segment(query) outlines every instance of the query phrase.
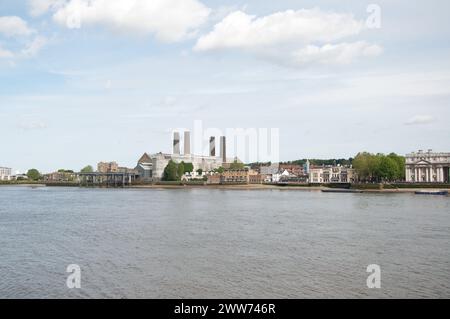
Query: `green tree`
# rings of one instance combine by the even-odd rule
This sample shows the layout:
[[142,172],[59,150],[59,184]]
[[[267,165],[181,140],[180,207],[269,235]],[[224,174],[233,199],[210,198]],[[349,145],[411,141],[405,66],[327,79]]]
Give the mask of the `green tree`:
[[221,166],[215,170],[217,171],[215,172],[222,174],[224,172],[224,168]]
[[182,162],[178,164],[177,169],[177,177],[180,181],[185,172],[184,163]]
[[397,163],[390,157],[389,157],[382,155],[377,155],[379,159],[379,161],[377,169],[377,178],[381,181],[391,181],[395,180],[396,177],[398,172]]
[[198,168],[196,172],[198,173],[196,174],[202,175],[203,171],[201,168],[199,170]]
[[405,178],[405,157],[401,156],[398,155],[394,153],[391,153],[387,156],[390,158],[394,161],[395,161],[397,167],[396,172],[395,180],[404,180]]
[[36,169],[30,169],[29,171],[28,169],[27,175],[29,179],[35,181],[39,180],[41,176],[40,172]]
[[373,173],[373,169],[370,158],[372,155],[366,152],[362,152],[357,154],[353,161],[353,166],[357,173],[358,177],[361,181],[369,181],[371,178]]
[[194,168],[192,163],[183,163],[184,165],[184,173],[190,173],[194,171]]
[[163,180],[166,181],[177,181],[178,179],[178,169],[177,164],[173,161],[171,159],[165,168],[163,174]]
[[88,165],[81,169],[81,173],[90,173],[94,172],[94,170],[92,166],[90,165]]

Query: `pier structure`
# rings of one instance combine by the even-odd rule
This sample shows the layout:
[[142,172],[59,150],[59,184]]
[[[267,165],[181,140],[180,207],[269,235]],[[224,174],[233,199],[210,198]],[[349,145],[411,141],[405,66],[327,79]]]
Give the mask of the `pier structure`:
[[105,173],[93,172],[91,173],[79,173],[78,176],[80,186],[86,186],[115,187],[123,187],[128,186],[138,179],[138,174],[134,172],[107,172]]

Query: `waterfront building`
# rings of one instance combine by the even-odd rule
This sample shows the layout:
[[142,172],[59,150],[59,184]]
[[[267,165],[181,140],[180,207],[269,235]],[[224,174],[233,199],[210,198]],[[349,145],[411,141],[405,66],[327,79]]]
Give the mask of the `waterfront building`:
[[221,174],[217,173],[212,173],[207,175],[207,184],[212,185],[216,185],[220,184],[221,180]]
[[280,171],[274,174],[272,174],[272,182],[274,183],[278,183],[284,181],[282,180],[286,181],[289,177],[291,174],[286,170],[282,171]]
[[329,183],[350,183],[354,182],[355,178],[355,173],[354,169],[350,167],[340,166],[322,166],[320,167],[310,167],[309,174],[309,182],[314,184],[315,183],[321,184],[322,183],[326,184]]
[[235,169],[237,170],[231,169],[229,169],[224,171],[221,175],[220,182],[222,184],[248,184],[249,182],[249,170],[247,169]]
[[261,184],[265,182],[266,175],[260,175],[257,171],[247,168],[242,169],[225,169],[222,173],[212,172],[207,174],[207,184]]
[[143,182],[148,182],[152,181],[152,168],[153,166],[151,156],[146,153],[144,153],[138,161],[137,165],[135,168],[136,171],[139,176],[139,180]]
[[262,175],[256,171],[251,169],[249,171],[249,184],[260,184],[264,183],[266,176],[267,175]]
[[450,153],[441,153],[430,150],[426,152],[420,150],[417,152],[413,152],[405,156],[405,168],[406,182],[445,183],[450,183],[449,172],[450,174]]
[[97,171],[100,173],[111,173],[118,172],[118,170],[119,168],[117,163],[115,162],[99,162],[97,166]]
[[299,176],[304,174],[304,168],[302,165],[290,164],[280,164],[279,167],[279,171],[283,172],[286,171],[291,175]]
[[7,180],[7,181],[11,180],[12,176],[12,169],[10,168],[4,167],[0,167],[0,180],[2,181]]

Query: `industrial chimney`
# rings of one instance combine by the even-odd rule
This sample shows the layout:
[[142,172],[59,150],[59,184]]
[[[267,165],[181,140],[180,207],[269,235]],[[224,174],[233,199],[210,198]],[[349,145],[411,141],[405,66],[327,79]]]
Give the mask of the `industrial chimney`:
[[222,162],[225,163],[226,163],[227,159],[226,158],[226,138],[225,136],[221,136],[220,139],[220,154],[222,158]]
[[215,157],[215,138],[216,137],[212,136],[210,138],[210,155],[211,157]]
[[185,155],[189,155],[191,154],[190,147],[190,133],[189,131],[185,131],[184,134],[184,153]]
[[179,132],[174,132],[173,143],[173,154],[180,155],[180,136]]

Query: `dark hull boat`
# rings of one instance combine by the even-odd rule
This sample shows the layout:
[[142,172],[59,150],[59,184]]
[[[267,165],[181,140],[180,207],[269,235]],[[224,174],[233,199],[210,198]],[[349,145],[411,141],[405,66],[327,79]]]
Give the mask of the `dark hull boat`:
[[449,192],[447,191],[416,191],[415,194],[420,195],[440,195],[445,196],[449,194]]

